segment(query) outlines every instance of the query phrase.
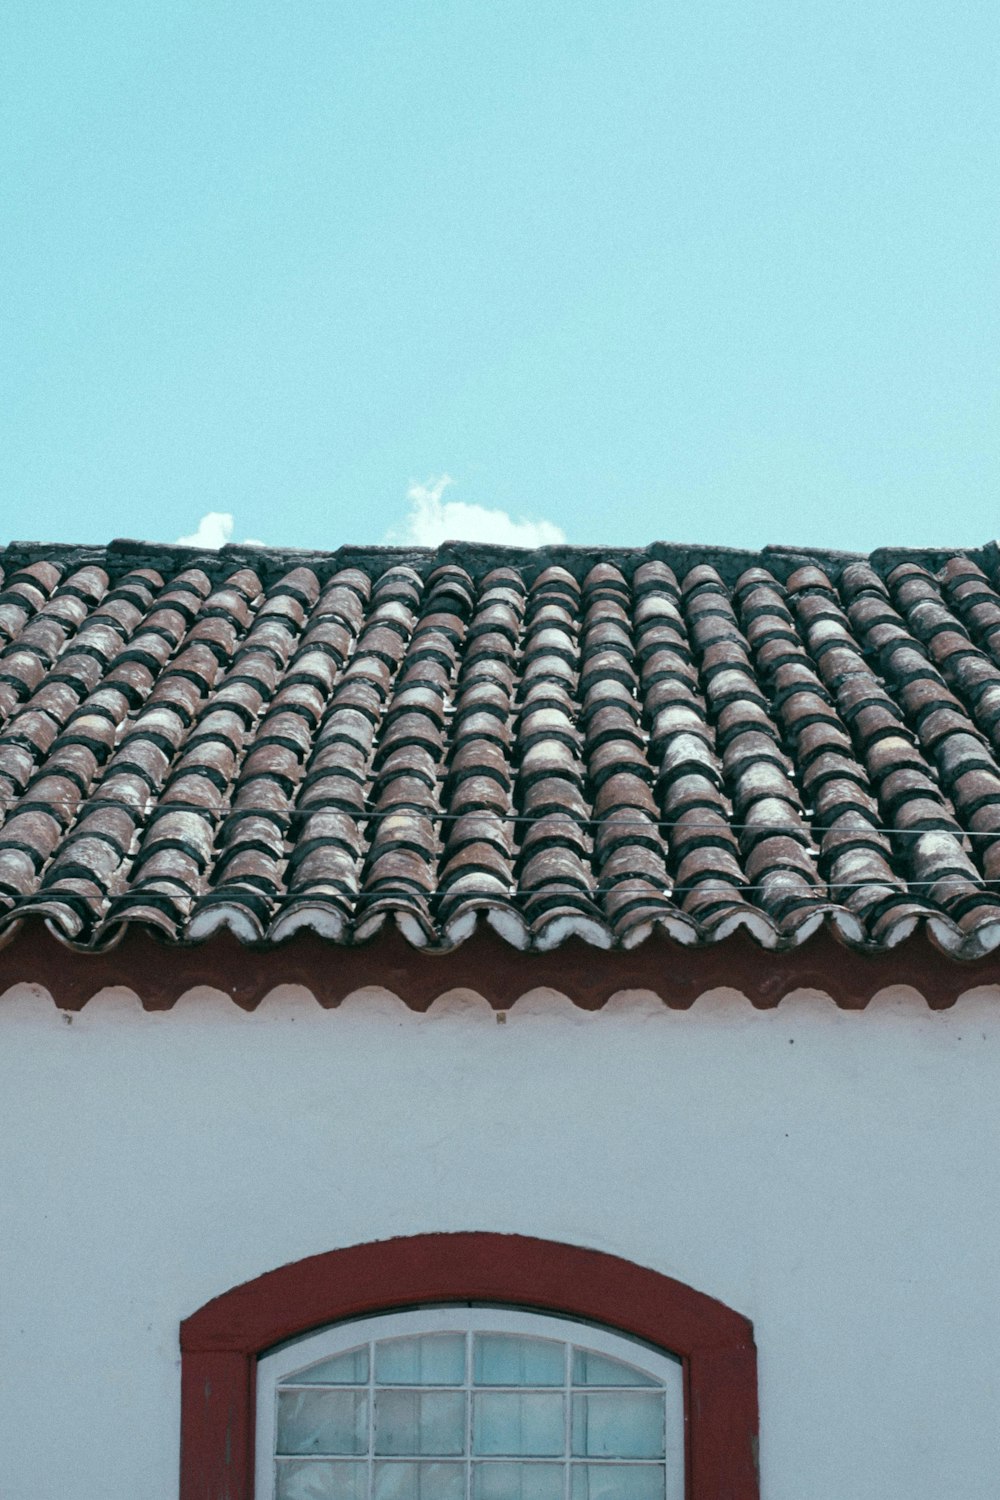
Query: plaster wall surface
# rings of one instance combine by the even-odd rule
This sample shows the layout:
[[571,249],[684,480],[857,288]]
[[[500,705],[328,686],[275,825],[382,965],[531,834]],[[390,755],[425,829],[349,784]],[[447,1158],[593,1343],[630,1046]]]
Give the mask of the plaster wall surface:
[[21,986],[0,1000],[0,1497],[23,1500],[176,1500],[179,1428],[179,1322],[213,1296],[278,1265],[339,1246],[403,1234],[469,1229],[522,1233],[603,1249],[672,1275],[753,1318],[760,1359],[762,1497],[771,1500],[993,1500],[1000,1491],[1000,1361],[1000,995],[983,990],[936,1014],[910,993],[885,992],[861,1015],[840,1011],[821,996],[793,996],[773,1012],[757,1012],[732,991],[704,997],[687,1013],[669,1011],[648,995],[621,996],[593,1015],[550,993],[523,996],[502,1024],[479,998],[453,994],[419,1016],[385,992],[363,991],[328,1013],[301,991],[277,991],[251,1016],[214,992],[191,992],[168,1014],[144,1014],[133,995],[106,992],[70,1019],[43,993]]

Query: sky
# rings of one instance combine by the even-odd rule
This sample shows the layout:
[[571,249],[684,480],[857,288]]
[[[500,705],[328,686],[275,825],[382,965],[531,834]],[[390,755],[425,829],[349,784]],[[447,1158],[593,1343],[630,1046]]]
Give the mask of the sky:
[[1000,5],[988,0],[462,0],[99,0],[6,0],[0,12],[0,539],[258,541],[297,548],[468,537],[519,544],[768,543],[867,550],[886,544],[976,546],[1000,533]]

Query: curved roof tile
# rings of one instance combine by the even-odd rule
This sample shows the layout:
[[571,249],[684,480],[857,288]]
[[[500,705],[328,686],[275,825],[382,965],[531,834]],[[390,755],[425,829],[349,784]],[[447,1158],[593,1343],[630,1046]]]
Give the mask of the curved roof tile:
[[227,927],[243,942],[270,946],[305,928],[336,944],[360,943],[389,921],[421,949],[450,949],[486,921],[514,946],[548,950],[574,935],[599,948],[632,948],[659,930],[686,944],[711,944],[743,928],[766,948],[793,948],[823,924],[858,949],[890,949],[920,925],[949,955],[976,959],[1000,944],[1000,556],[993,543],[978,551],[814,555],[775,547],[759,554],[658,544],[642,551],[558,548],[536,553],[453,543],[433,552],[351,548],[324,555],[224,547],[218,554],[121,542],[99,549],[13,544],[0,554],[0,943],[33,915],[73,947],[103,949],[134,923],[183,945]]

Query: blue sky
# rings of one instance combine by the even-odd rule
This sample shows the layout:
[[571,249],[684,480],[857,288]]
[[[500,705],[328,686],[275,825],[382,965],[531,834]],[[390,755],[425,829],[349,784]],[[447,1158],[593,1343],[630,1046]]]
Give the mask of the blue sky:
[[867,549],[886,543],[974,545],[996,535],[1000,459],[1000,10],[995,1],[745,0],[379,0],[236,0],[6,0],[0,37],[0,540],[206,537],[251,537],[288,547],[470,535],[511,541],[792,543]]

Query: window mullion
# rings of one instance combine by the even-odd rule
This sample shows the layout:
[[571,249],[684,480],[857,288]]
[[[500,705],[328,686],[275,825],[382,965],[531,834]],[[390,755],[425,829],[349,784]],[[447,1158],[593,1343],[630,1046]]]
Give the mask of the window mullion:
[[367,1472],[367,1487],[369,1500],[374,1500],[375,1494],[374,1478],[375,1426],[375,1340],[370,1340],[368,1346],[368,1435]]
[[571,1500],[571,1462],[572,1436],[572,1373],[573,1347],[567,1340],[564,1352],[564,1500]]
[[473,1380],[473,1335],[471,1331],[466,1331],[465,1368],[466,1419],[465,1430],[466,1457],[465,1466],[465,1488],[466,1500],[472,1500],[473,1406],[472,1392]]

